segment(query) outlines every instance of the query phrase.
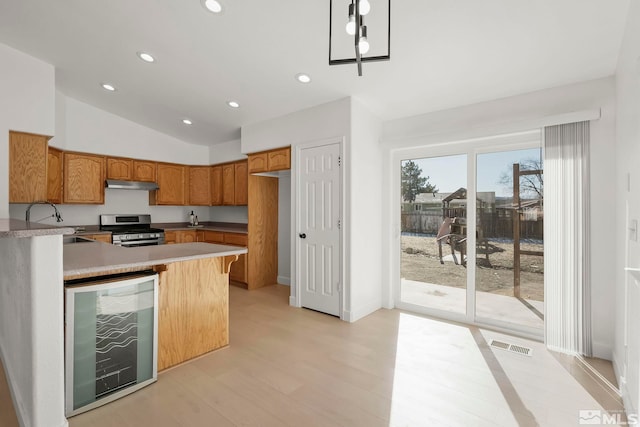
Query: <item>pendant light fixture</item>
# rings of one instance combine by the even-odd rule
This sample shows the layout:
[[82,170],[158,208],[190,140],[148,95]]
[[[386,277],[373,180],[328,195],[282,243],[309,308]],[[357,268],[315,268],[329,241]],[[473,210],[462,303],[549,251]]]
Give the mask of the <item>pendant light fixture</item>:
[[[358,68],[358,75],[362,77],[362,63],[374,61],[390,61],[390,20],[391,0],[330,0],[329,56],[329,65],[337,65],[349,63],[356,63]],[[334,23],[346,22],[340,18],[342,6],[346,6],[347,14],[346,24],[339,24],[344,26],[344,31],[338,31],[338,27],[334,28]],[[344,55],[350,44],[355,52],[355,57],[335,58],[331,55],[337,53]],[[368,32],[368,25],[364,24],[364,15],[368,15],[369,24],[374,23],[373,44]],[[384,54],[375,54],[371,56],[366,56],[372,47],[376,53],[382,52]],[[384,31],[386,26],[386,52],[383,50],[385,46],[379,46],[385,42]],[[334,16],[334,2],[336,6],[336,16]]]

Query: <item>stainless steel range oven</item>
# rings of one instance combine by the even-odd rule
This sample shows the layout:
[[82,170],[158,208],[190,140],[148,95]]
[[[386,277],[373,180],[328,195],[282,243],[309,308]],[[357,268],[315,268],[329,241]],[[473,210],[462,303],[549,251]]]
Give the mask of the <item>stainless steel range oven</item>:
[[151,227],[151,220],[150,215],[146,214],[132,215],[112,214],[100,215],[100,229],[106,231],[112,231],[112,244],[126,247],[147,246],[164,244],[165,239],[164,230]]

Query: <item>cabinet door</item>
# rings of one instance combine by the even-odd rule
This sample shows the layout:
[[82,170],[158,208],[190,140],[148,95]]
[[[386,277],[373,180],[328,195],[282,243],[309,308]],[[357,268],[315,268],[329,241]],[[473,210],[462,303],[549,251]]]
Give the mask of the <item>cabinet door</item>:
[[194,230],[185,230],[183,231],[176,231],[176,243],[189,243],[196,242],[196,231]]
[[47,197],[47,144],[49,137],[46,136],[10,131],[9,148],[9,203],[29,203],[37,201],[45,201]]
[[254,173],[265,172],[268,170],[267,155],[266,151],[261,153],[250,154],[248,158],[248,173]]
[[112,238],[111,234],[107,233],[100,233],[102,234],[85,235],[81,236],[83,237],[101,242],[112,244]]
[[129,159],[119,158],[113,158],[109,157],[107,160],[107,178],[117,180],[131,180],[133,175],[133,160]]
[[223,191],[222,166],[211,166],[210,176],[211,182],[210,186],[211,194],[211,206],[218,206],[223,204]]
[[62,203],[63,175],[63,152],[60,150],[52,147],[48,147],[47,162],[47,200],[51,203]]
[[228,164],[222,166],[222,172],[223,194],[223,205],[235,205],[235,168],[234,164]]
[[133,181],[156,182],[156,172],[157,166],[156,162],[137,160],[133,160]]
[[165,231],[165,244],[173,244],[177,243],[177,239],[176,232],[174,231]]
[[234,164],[235,170],[235,205],[248,205],[248,180],[247,161],[243,161]]
[[186,205],[186,196],[185,191],[187,175],[185,166],[176,164],[168,164],[160,163],[157,167],[157,181],[159,189],[150,193],[150,203],[161,205]]
[[238,246],[242,246],[246,247],[248,238],[247,239],[247,234],[235,233],[224,233],[224,243],[226,244]]
[[229,279],[234,281],[243,283],[247,284],[247,254],[242,254],[238,256],[238,260],[232,263],[230,269],[229,275]]
[[224,243],[224,233],[215,231],[211,231],[205,230],[204,233],[204,241],[208,243]]
[[209,206],[210,204],[211,191],[210,186],[211,185],[210,178],[210,166],[189,166],[189,205],[194,206],[202,205],[203,206]]
[[196,242],[205,242],[205,232],[203,231],[196,231]]
[[104,156],[99,156],[90,154],[65,152],[63,156],[64,161],[63,172],[63,203],[88,204],[104,204],[104,183],[106,172],[106,160]]
[[267,153],[268,159],[268,170],[271,171],[286,170],[290,169],[290,147],[272,151]]

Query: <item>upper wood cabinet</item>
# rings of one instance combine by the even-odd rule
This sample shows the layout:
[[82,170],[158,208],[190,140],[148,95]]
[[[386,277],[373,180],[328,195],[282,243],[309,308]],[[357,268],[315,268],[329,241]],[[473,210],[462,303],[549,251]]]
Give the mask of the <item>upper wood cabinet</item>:
[[75,204],[104,204],[104,184],[106,173],[106,158],[103,156],[81,153],[65,152],[63,156],[64,161],[63,172],[63,202]]
[[208,166],[189,166],[189,200],[188,204],[193,206],[200,205],[209,206],[211,203],[211,181],[210,176],[211,168]]
[[234,187],[235,193],[235,205],[248,205],[248,168],[247,161],[243,161],[234,164],[234,174],[235,183]]
[[223,205],[235,205],[235,168],[234,164],[227,164],[222,166],[223,200]]
[[9,203],[28,203],[47,200],[47,153],[49,136],[10,131],[9,136]]
[[63,195],[63,151],[60,150],[53,147],[48,147],[47,160],[47,201],[58,204],[62,203]]
[[267,154],[266,152],[257,153],[249,154],[248,159],[248,172],[252,173],[268,172]]
[[167,163],[158,163],[157,168],[157,182],[160,189],[149,192],[149,203],[152,205],[186,205],[188,188],[187,183],[188,181],[187,166]]
[[117,180],[128,180],[150,182],[155,182],[156,178],[156,163],[157,162],[123,158],[109,157],[107,160],[107,178]]
[[222,172],[223,166],[212,166],[210,172],[210,187],[211,195],[210,197],[212,206],[218,206],[223,204],[223,189]]
[[277,171],[290,169],[290,156],[291,150],[289,146],[284,148],[249,154],[248,159],[248,173],[255,173]]
[[290,163],[290,155],[291,151],[289,147],[284,148],[267,152],[268,159],[268,170],[270,171],[287,170],[291,168]]
[[152,161],[135,160],[134,158],[133,163],[133,181],[156,182],[157,163]]
[[107,160],[107,179],[122,180],[131,180],[133,176],[133,159],[118,158],[108,157]]

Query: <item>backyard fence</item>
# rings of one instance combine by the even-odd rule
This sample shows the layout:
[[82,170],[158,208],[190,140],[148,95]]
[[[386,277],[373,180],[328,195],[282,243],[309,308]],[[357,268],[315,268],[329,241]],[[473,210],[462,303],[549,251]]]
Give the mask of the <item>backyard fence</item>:
[[[436,234],[443,220],[441,211],[417,211],[413,212],[401,212],[401,231],[405,232],[434,235]],[[513,220],[512,211],[501,211],[500,213],[496,212],[486,212],[481,214],[479,224],[482,229],[483,236],[486,238],[498,238],[513,239]],[[541,215],[533,220],[525,220],[526,215],[521,215],[520,230],[520,237],[523,239],[537,239],[542,240],[543,236],[543,219]]]

